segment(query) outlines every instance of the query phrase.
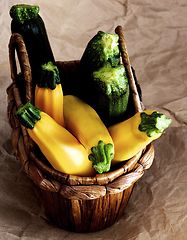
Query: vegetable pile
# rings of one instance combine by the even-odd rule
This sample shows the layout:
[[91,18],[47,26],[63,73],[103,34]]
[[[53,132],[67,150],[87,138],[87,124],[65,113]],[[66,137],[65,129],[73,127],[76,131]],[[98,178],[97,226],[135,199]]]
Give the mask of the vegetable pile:
[[130,90],[125,68],[120,62],[119,38],[117,34],[111,34],[100,31],[89,41],[80,61],[80,64],[77,93],[73,95],[71,94],[67,95],[63,93],[63,82],[60,76],[48,38],[44,23],[42,19],[39,15],[39,7],[21,4],[12,6],[10,13],[12,20],[11,27],[12,33],[16,32],[22,35],[24,41],[27,49],[30,62],[33,81],[35,103],[28,102],[17,110],[15,115],[23,126],[27,129],[29,135],[38,146],[43,154],[55,170],[65,173],[81,176],[94,176],[98,173],[103,173],[112,170],[112,166],[118,164],[131,158],[143,148],[151,142],[161,136],[163,132],[172,121],[163,114],[156,111],[145,111],[139,112],[127,119],[127,112],[129,101]]

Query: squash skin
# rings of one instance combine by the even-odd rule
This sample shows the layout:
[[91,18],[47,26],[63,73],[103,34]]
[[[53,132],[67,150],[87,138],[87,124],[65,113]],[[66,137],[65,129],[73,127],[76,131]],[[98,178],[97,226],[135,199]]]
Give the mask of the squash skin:
[[64,127],[65,127],[65,124],[63,114],[63,92],[61,84],[56,84],[56,88],[52,90],[53,89],[47,88],[41,88],[36,85],[35,90],[35,106],[41,110],[42,111],[46,113],[50,116],[59,124]]
[[113,142],[111,137],[106,127],[94,109],[79,98],[75,96],[71,95],[68,95],[64,96],[64,103],[63,107],[64,111],[64,115],[65,123],[67,128],[85,147],[88,151],[88,155],[89,154],[91,153],[91,149],[93,146],[97,146],[99,140],[103,140],[104,144],[111,143],[113,146]]
[[[125,119],[127,109],[128,105],[130,89],[125,69],[123,65],[119,65],[115,67],[111,67],[110,63],[106,63],[104,66],[97,71],[93,72],[92,80],[90,80],[90,91],[92,91],[92,95],[90,94],[89,100],[90,104],[98,113],[104,123],[107,127],[112,125]],[[94,90],[91,90],[91,86],[92,88]]]

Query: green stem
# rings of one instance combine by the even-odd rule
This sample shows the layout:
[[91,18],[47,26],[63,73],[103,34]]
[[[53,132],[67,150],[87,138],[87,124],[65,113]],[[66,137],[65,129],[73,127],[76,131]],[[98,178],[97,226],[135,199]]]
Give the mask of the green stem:
[[113,150],[113,146],[111,143],[105,144],[104,143],[101,139],[98,143],[98,145],[91,148],[92,153],[89,156],[89,160],[92,161],[92,165],[96,170],[99,173],[107,172],[110,170],[111,162],[112,158],[113,160],[114,155],[111,151]]
[[13,5],[10,10],[10,15],[12,19],[21,23],[22,24],[24,24],[24,22],[37,17],[39,12],[39,7],[37,6],[27,5],[23,4],[19,4],[17,5]]
[[139,130],[146,133],[148,137],[152,137],[155,133],[163,133],[163,130],[167,128],[171,122],[171,119],[167,118],[166,117],[164,114],[159,113],[155,111],[153,113],[149,115],[144,112],[143,111],[140,115],[141,119],[141,122],[139,126]]
[[41,119],[41,114],[40,116],[41,111],[42,110],[40,110],[34,106],[29,102],[28,102],[17,110],[15,114],[15,117],[19,120],[21,124],[27,128],[32,129],[33,129],[37,121]]
[[43,88],[48,88],[52,89],[52,90],[56,88],[56,84],[60,84],[61,83],[60,80],[59,71],[57,67],[51,61],[47,63],[43,65],[42,64],[38,75],[37,82],[38,87]]

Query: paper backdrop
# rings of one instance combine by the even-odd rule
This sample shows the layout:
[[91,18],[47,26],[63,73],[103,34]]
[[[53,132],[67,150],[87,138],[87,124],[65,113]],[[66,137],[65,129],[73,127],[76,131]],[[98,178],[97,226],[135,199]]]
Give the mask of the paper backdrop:
[[[26,240],[35,239],[83,239],[134,240],[160,239],[183,240],[187,239],[187,143],[187,82],[186,78],[187,70],[187,0],[92,0],[53,0],[22,1],[0,0],[0,239],[22,239]],[[113,33],[116,26],[120,25],[124,28],[126,42],[131,64],[134,68],[143,92],[143,102],[147,109],[154,109],[163,113],[172,119],[172,124],[160,138],[154,142],[155,152],[155,158],[153,164],[136,184],[128,205],[122,218],[113,226],[100,232],[85,234],[72,233],[54,226],[46,217],[36,192],[34,183],[27,177],[21,165],[15,157],[11,142],[11,130],[7,121],[7,100],[6,89],[11,82],[8,54],[8,45],[11,33],[10,28],[11,21],[9,11],[12,5],[22,3],[40,6],[40,14],[44,20],[51,45],[56,60],[65,61],[80,59],[88,41],[100,30]]]

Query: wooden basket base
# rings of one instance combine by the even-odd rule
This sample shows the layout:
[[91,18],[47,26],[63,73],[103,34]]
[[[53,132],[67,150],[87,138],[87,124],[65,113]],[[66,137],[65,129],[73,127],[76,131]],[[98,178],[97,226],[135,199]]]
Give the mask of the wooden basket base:
[[39,190],[41,201],[43,205],[47,216],[53,223],[66,230],[77,232],[94,232],[102,230],[109,227],[119,220],[123,214],[132,192],[134,184],[128,188],[121,192],[114,194],[107,194],[104,196],[96,199],[90,200],[82,200],[68,199],[62,196],[61,194],[53,192],[42,190],[40,187]]

